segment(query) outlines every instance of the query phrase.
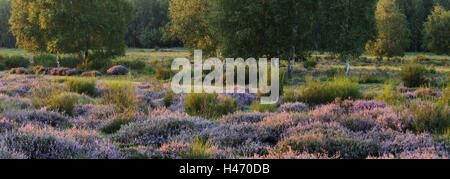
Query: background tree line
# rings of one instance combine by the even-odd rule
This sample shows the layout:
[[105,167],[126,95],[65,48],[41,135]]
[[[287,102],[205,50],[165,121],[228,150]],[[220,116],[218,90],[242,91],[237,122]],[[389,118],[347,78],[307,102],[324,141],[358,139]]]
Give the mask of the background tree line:
[[[303,58],[310,51],[321,51],[334,52],[348,57],[357,55],[365,50],[376,56],[395,56],[402,55],[404,51],[420,51],[429,50],[441,53],[448,53],[449,49],[444,47],[448,40],[448,9],[450,5],[449,0],[372,0],[361,2],[350,0],[321,0],[317,1],[307,0],[272,0],[264,1],[256,0],[252,1],[216,0],[122,0],[130,3],[131,14],[126,14],[133,18],[126,23],[127,29],[124,42],[128,47],[147,48],[184,46],[188,48],[201,48],[212,54],[222,53],[230,55],[240,54],[240,56],[256,55],[279,56],[289,59]],[[0,0],[0,47],[16,47],[16,39],[11,32],[11,27],[7,20],[11,17],[11,2],[20,0]],[[51,2],[81,4],[74,1],[56,0]],[[90,47],[100,49],[101,43],[92,43]],[[64,51],[73,52],[72,47],[66,46]],[[101,18],[91,18],[100,22]],[[78,40],[80,49],[81,43],[87,44]],[[77,39],[64,38],[69,41]],[[97,10],[106,13],[104,9]],[[106,18],[104,14],[99,17]]]

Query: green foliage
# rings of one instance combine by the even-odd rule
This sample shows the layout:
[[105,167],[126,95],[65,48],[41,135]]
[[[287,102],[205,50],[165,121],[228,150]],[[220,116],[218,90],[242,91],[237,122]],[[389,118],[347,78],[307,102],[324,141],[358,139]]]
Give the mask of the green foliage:
[[220,99],[217,94],[199,94],[193,93],[186,95],[185,105],[185,109],[188,114],[194,116],[198,116],[208,118],[218,118],[231,113],[237,111],[237,101],[229,97],[225,97]]
[[11,68],[26,67],[30,66],[31,64],[28,58],[24,57],[25,56],[13,55],[15,56],[4,57],[4,63],[7,68]]
[[100,131],[105,134],[113,134],[120,130],[122,126],[129,124],[132,121],[128,119],[118,118],[114,120],[114,121],[107,125],[101,128]]
[[430,76],[430,72],[425,66],[419,65],[412,63],[411,62],[410,64],[403,66],[400,73],[400,77],[403,81],[405,86],[410,87],[418,87],[422,85],[427,84],[429,81]]
[[162,28],[168,23],[169,19],[168,15],[169,13],[168,9],[170,0],[131,0],[131,2],[134,6],[134,20],[128,25],[127,44],[130,47],[147,48],[164,47],[177,45],[177,43],[173,41],[166,42],[162,37]]
[[91,55],[88,63],[86,67],[85,68],[89,70],[97,70],[101,72],[105,72],[106,71],[111,67],[112,67],[112,62],[111,58],[108,54],[100,52],[98,52]]
[[405,15],[401,12],[397,5],[395,1],[391,0],[379,0],[377,5],[376,16],[378,31],[378,39],[375,41],[369,41],[366,46],[366,49],[371,55],[379,57],[384,57],[403,56],[406,49],[410,46],[410,42],[409,38],[410,34],[410,30],[408,28],[408,22]]
[[211,25],[210,25],[209,21],[211,2],[210,0],[171,0],[169,4],[169,22],[165,27],[164,34],[164,38],[170,40],[179,40],[183,43],[185,47],[192,50],[197,49],[202,49],[205,56],[211,57],[212,56],[216,56],[216,53],[218,42],[217,38],[213,34],[210,29]]
[[299,97],[301,101],[306,103],[312,105],[326,104],[332,102],[337,98],[346,99],[357,99],[361,97],[360,90],[358,83],[348,78],[342,77],[335,77],[333,81],[322,82],[318,80],[315,80],[308,76],[307,81],[307,85],[299,89]]
[[33,66],[53,67],[57,67],[57,65],[56,56],[48,54],[40,54],[33,57]]
[[314,58],[309,58],[309,59],[304,62],[303,61],[303,66],[307,69],[312,69],[316,68],[316,67],[318,63],[316,59]]
[[155,78],[159,80],[167,80],[171,79],[171,78],[173,74],[172,70],[170,69],[170,65],[171,61],[163,60],[155,60],[151,62],[151,63],[155,71]]
[[0,0],[0,47],[13,48],[15,47],[15,39],[13,35],[9,32],[9,26],[8,21],[11,15],[11,5],[9,0]]
[[450,41],[449,43],[450,36],[449,32],[450,22],[450,11],[445,9],[441,6],[435,6],[432,14],[428,16],[428,20],[424,25],[424,47],[429,50],[435,53],[440,54],[445,54],[450,55]]
[[104,95],[104,103],[107,104],[111,104],[115,105],[116,109],[121,112],[128,111],[128,112],[133,111],[135,111],[135,107],[136,101],[135,97],[134,88],[131,82],[129,81],[110,81],[105,84],[107,90]]
[[114,55],[118,55],[123,54],[126,46],[125,41],[125,37],[127,30],[127,26],[131,19],[132,6],[128,1],[124,0],[94,1],[89,0],[63,1],[52,0],[48,1],[38,1],[17,0],[11,1],[12,13],[9,21],[11,25],[10,31],[16,36],[17,44],[19,47],[29,52],[46,52],[56,54],[68,53],[73,54],[84,54],[84,60],[89,59],[89,51],[104,51],[109,54]]
[[364,52],[365,44],[376,36],[375,6],[376,0],[329,0],[325,1],[319,1],[319,8],[317,18],[315,22],[315,26],[317,35],[314,38],[321,51],[326,51],[341,55],[342,56],[359,56]]
[[73,110],[76,104],[78,104],[80,101],[80,97],[78,94],[74,93],[55,93],[50,97],[48,102],[49,104],[50,109],[60,111],[58,112],[63,112],[69,115],[72,115]]
[[191,144],[187,153],[183,155],[184,158],[189,159],[208,159],[211,157],[210,150],[213,146],[211,140],[204,141],[197,136],[195,136],[192,143]]
[[78,57],[74,56],[62,56],[60,60],[60,66],[63,67],[72,68],[76,68],[78,65],[80,61],[80,59]]
[[171,106],[173,104],[174,96],[174,92],[171,90],[170,89],[167,93],[167,94],[164,98],[164,106],[167,107]]
[[[312,0],[229,0],[225,1],[221,0],[214,0],[212,9],[211,22],[213,31],[220,41],[220,50],[224,57],[241,57],[245,58],[254,57],[279,57],[283,60],[290,60],[296,57],[297,54],[302,55],[311,49],[312,45],[307,37],[311,29],[315,11],[317,10],[318,1]],[[253,19],[251,20],[241,20],[243,19]]]
[[392,80],[388,80],[390,81],[387,81],[382,89],[380,94],[377,98],[377,100],[382,101],[388,104],[392,105],[396,105],[402,103],[404,100],[404,96],[399,93],[395,90],[395,82]]
[[66,84],[68,88],[71,92],[75,92],[80,94],[84,94],[93,96],[95,94],[96,90],[96,81],[95,79],[81,78],[71,78],[66,81]]
[[277,110],[277,109],[276,105],[270,104],[262,104],[258,102],[253,102],[255,103],[252,103],[251,107],[253,111],[265,113],[263,112],[276,112]]
[[130,69],[135,70],[140,70],[144,69],[146,65],[145,61],[142,60],[137,58],[124,57],[120,57],[113,60],[112,61],[113,66],[117,65],[121,65]]
[[449,104],[442,100],[435,103],[418,101],[411,104],[409,110],[410,113],[413,117],[409,124],[409,129],[418,132],[445,133],[450,127],[450,109]]

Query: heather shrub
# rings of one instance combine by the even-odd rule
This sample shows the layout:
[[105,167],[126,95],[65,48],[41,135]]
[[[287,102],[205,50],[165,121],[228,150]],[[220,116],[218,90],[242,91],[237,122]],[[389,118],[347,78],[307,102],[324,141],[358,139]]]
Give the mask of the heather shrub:
[[306,104],[297,102],[295,103],[288,103],[282,104],[279,110],[282,112],[289,112],[296,113],[305,112],[309,110],[308,106]]
[[262,104],[259,102],[256,102],[252,103],[251,107],[254,112],[259,112],[263,113],[268,112],[276,112],[277,110],[277,109],[276,105],[272,104]]
[[146,65],[145,61],[144,61],[140,59],[128,57],[120,57],[112,60],[112,64],[113,66],[117,66],[119,65],[124,66],[130,69],[136,70],[140,70],[144,69]]
[[85,131],[74,129],[70,129],[63,131],[58,131],[51,128],[42,128],[35,126],[27,125],[17,131],[6,134],[3,141],[7,148],[11,150],[19,151],[25,155],[28,159],[73,159],[88,158],[95,159],[120,158],[119,152],[118,148],[92,131]]
[[302,152],[313,153],[327,153],[330,157],[334,156],[339,155],[339,158],[346,159],[364,159],[370,156],[379,156],[379,146],[375,143],[361,140],[342,137],[326,137],[322,135],[301,135],[299,136],[291,137],[286,139],[278,144],[279,150],[283,151],[287,151],[291,149],[297,152],[304,153]]
[[301,88],[299,93],[301,101],[306,103],[312,105],[324,104],[332,102],[337,98],[346,99],[356,99],[360,97],[359,87],[357,82],[355,82],[348,78],[342,77],[335,77],[333,81],[330,81],[322,83],[318,80],[314,80],[311,78],[307,78],[307,86]]
[[252,112],[250,113],[238,112],[236,113],[227,115],[222,117],[222,119],[220,119],[220,123],[225,124],[240,124],[244,123],[248,124],[260,122],[263,119],[271,115],[270,113],[266,113]]
[[20,56],[12,56],[5,58],[4,62],[5,66],[11,69],[12,68],[26,67],[30,66],[31,63],[30,62],[26,57]]
[[376,122],[374,120],[362,118],[352,117],[348,117],[338,121],[344,127],[348,129],[353,132],[366,132],[371,130],[376,126]]
[[95,79],[79,78],[69,78],[68,80],[67,78],[66,84],[68,88],[71,92],[75,92],[80,94],[84,94],[92,96],[95,94],[96,88],[96,81]]
[[[210,139],[212,143],[216,146],[222,147],[241,148],[247,143],[252,142],[271,145],[275,144],[278,140],[278,136],[274,136],[274,135],[263,128],[258,126],[252,125],[245,125],[221,124],[220,126],[207,128],[200,133],[199,137],[203,139]],[[253,152],[257,153],[257,151],[252,151],[247,155],[253,155]],[[240,153],[236,153],[239,155],[244,155],[246,154]]]
[[40,110],[33,109],[31,110],[22,110],[16,111],[14,110],[6,111],[0,115],[4,119],[13,121],[19,124],[30,124],[42,126],[49,125],[54,127],[67,126],[69,123],[69,118],[59,113],[53,112],[52,111]]
[[114,134],[113,133],[112,139],[116,141],[124,144],[137,145],[151,145],[160,146],[165,143],[171,141],[171,138],[183,133],[192,134],[201,131],[206,128],[211,127],[213,123],[199,118],[191,117],[185,117],[173,116],[170,115],[166,116],[162,116],[150,118],[151,119],[137,121],[121,127],[121,129]]
[[315,119],[321,121],[327,122],[336,121],[342,117],[345,113],[344,109],[342,109],[339,105],[333,104],[329,104],[327,105],[321,106],[310,112],[309,115],[313,117]]
[[198,116],[208,118],[218,118],[231,113],[235,112],[237,109],[237,104],[236,100],[232,99],[233,98],[227,96],[219,98],[217,94],[197,94],[193,93],[191,94],[186,95],[185,105],[184,103],[186,113],[193,116]]
[[299,113],[280,113],[280,114],[268,116],[258,123],[256,125],[261,127],[263,128],[270,133],[275,137],[279,140],[283,134],[287,131],[287,129],[291,128],[303,123],[306,123],[312,120],[309,116]]
[[119,112],[122,111],[122,112],[127,110],[130,111],[134,111],[135,106],[136,102],[135,95],[135,90],[131,82],[125,81],[110,81],[105,84],[105,85],[107,89],[104,95],[104,103],[107,104],[114,105]]
[[408,122],[409,124],[408,128],[416,132],[423,132],[440,133],[444,132],[450,128],[450,108],[448,104],[443,101],[439,101],[435,103],[427,102],[416,101],[409,105],[409,113],[411,118]]
[[347,131],[338,124],[334,123],[327,123],[315,122],[313,123],[298,126],[289,130],[287,138],[276,145],[278,151],[285,152],[292,150],[301,153],[305,152],[312,153],[324,153],[329,155],[329,157],[338,156],[343,159],[364,159],[370,156],[380,156],[380,147],[377,143],[349,137]]
[[400,77],[404,83],[405,86],[410,87],[418,87],[422,85],[426,84],[429,82],[430,74],[429,70],[424,66],[419,65],[412,63],[402,67],[400,74]]
[[34,66],[51,67],[57,67],[57,63],[56,58],[54,55],[48,54],[41,54],[33,57],[33,64]]

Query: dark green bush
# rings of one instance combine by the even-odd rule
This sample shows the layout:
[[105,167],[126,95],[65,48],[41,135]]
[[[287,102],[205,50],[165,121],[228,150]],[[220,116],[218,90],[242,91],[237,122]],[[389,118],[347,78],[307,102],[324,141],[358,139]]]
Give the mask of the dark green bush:
[[425,84],[429,82],[430,75],[430,71],[424,66],[415,64],[411,63],[401,68],[400,77],[404,83],[405,86],[410,87],[418,87]]
[[4,61],[5,66],[9,68],[9,69],[13,68],[26,67],[30,66],[31,63],[30,63],[29,59],[23,56],[19,56],[18,55],[14,56],[6,57]]
[[326,104],[332,102],[337,98],[346,99],[357,99],[361,97],[360,90],[358,83],[351,80],[351,79],[343,77],[335,77],[333,81],[322,82],[318,80],[315,80],[311,78],[307,78],[307,86],[300,88],[298,92],[299,94],[299,98],[301,101],[311,105]]
[[33,57],[33,64],[34,66],[51,67],[57,67],[56,56],[49,54],[41,54]]
[[121,57],[113,60],[112,61],[113,66],[120,65],[121,65],[130,69],[135,70],[140,70],[144,69],[146,65],[145,61],[142,60],[137,58],[125,57]]
[[107,125],[101,128],[100,131],[105,134],[113,134],[120,130],[122,126],[123,126],[131,122],[131,120],[119,118],[117,119],[114,120],[114,121]]
[[237,109],[237,101],[229,97],[225,97],[220,100],[217,94],[198,94],[192,93],[194,94],[186,94],[185,109],[188,114],[194,116],[198,116],[208,118],[216,118],[235,112]]
[[76,68],[80,62],[79,58],[75,56],[63,56],[62,58],[61,56],[60,62],[60,66],[70,68]]
[[314,58],[310,58],[305,61],[303,63],[304,68],[308,69],[312,69],[316,68],[316,67],[318,63],[316,59]]

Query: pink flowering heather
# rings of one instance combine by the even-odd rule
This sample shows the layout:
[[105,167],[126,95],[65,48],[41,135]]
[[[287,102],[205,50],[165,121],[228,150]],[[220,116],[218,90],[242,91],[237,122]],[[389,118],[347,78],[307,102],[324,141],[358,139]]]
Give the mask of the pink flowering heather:
[[282,104],[279,110],[282,112],[292,112],[294,113],[305,112],[309,110],[308,106],[306,104],[298,102],[294,103],[288,103]]
[[309,115],[313,117],[317,120],[328,122],[333,121],[335,121],[343,115],[345,114],[345,111],[339,106],[335,104],[329,104],[317,108],[309,113]]

